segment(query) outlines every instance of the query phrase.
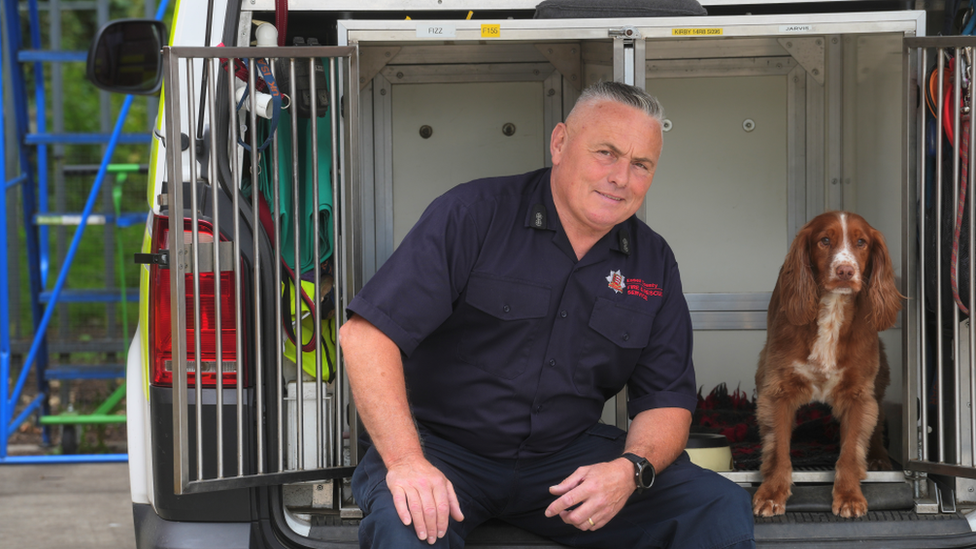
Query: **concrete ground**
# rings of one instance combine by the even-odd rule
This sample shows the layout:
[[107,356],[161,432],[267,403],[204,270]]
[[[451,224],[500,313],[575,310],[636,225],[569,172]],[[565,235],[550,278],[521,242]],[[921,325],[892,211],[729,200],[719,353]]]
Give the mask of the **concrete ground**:
[[104,464],[27,465],[0,465],[0,548],[63,549],[135,549],[135,541],[131,503],[129,492],[128,463],[108,463]]

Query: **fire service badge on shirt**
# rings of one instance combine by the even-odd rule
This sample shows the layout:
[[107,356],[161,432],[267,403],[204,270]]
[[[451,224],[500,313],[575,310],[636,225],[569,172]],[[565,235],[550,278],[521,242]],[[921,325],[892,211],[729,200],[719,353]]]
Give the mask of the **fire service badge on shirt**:
[[614,271],[610,271],[609,276],[605,279],[609,281],[608,287],[613,290],[617,293],[621,293],[626,287],[626,283],[624,277],[619,270]]

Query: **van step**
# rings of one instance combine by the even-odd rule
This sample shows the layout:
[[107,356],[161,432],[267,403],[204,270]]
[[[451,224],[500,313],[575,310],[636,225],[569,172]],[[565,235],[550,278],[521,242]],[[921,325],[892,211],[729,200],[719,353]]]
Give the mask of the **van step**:
[[838,517],[829,512],[789,512],[782,516],[756,519],[756,538],[758,547],[773,549],[798,548],[848,548],[854,546],[872,549],[914,549],[972,547],[976,544],[976,534],[971,529],[967,520],[961,513],[949,514],[919,515],[913,511],[869,511],[865,517],[854,519],[846,519]]

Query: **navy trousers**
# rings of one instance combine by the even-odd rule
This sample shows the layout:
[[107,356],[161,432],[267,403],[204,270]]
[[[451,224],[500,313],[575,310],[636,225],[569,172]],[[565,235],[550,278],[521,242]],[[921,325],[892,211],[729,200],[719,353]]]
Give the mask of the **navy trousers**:
[[413,526],[404,526],[396,512],[386,482],[386,469],[375,448],[368,448],[352,479],[353,493],[364,514],[359,533],[360,547],[377,549],[440,548],[463,548],[468,534],[487,519],[496,518],[567,546],[612,549],[641,549],[664,548],[687,549],[742,549],[755,548],[751,500],[747,491],[716,473],[695,466],[685,453],[658,475],[653,486],[642,494],[634,494],[619,514],[601,529],[583,532],[565,523],[558,517],[546,518],[543,511],[555,498],[547,489],[563,480],[580,466],[609,461],[620,456],[624,448],[625,432],[615,426],[598,424],[560,452],[548,457],[528,460],[498,460],[484,458],[422,430],[421,434],[427,458],[447,476],[454,485],[465,520],[459,523],[451,519],[448,533],[432,546],[417,537]]

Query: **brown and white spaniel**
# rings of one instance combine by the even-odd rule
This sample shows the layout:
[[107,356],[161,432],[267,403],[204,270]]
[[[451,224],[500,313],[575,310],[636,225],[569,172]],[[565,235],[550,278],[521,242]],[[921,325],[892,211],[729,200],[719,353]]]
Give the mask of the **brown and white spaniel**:
[[840,425],[840,449],[833,489],[832,513],[846,518],[866,515],[868,505],[859,485],[870,465],[873,470],[892,468],[882,440],[882,402],[889,379],[889,365],[877,333],[894,325],[903,297],[895,286],[892,266],[883,235],[857,214],[846,212],[828,212],[815,217],[802,228],[793,241],[772,294],[767,315],[767,341],[761,353],[756,374],[757,400],[756,416],[763,442],[761,473],[763,481],[753,497],[754,515],[766,517],[783,514],[791,491],[792,465],[790,455],[790,440],[798,407],[816,400],[829,404]]

